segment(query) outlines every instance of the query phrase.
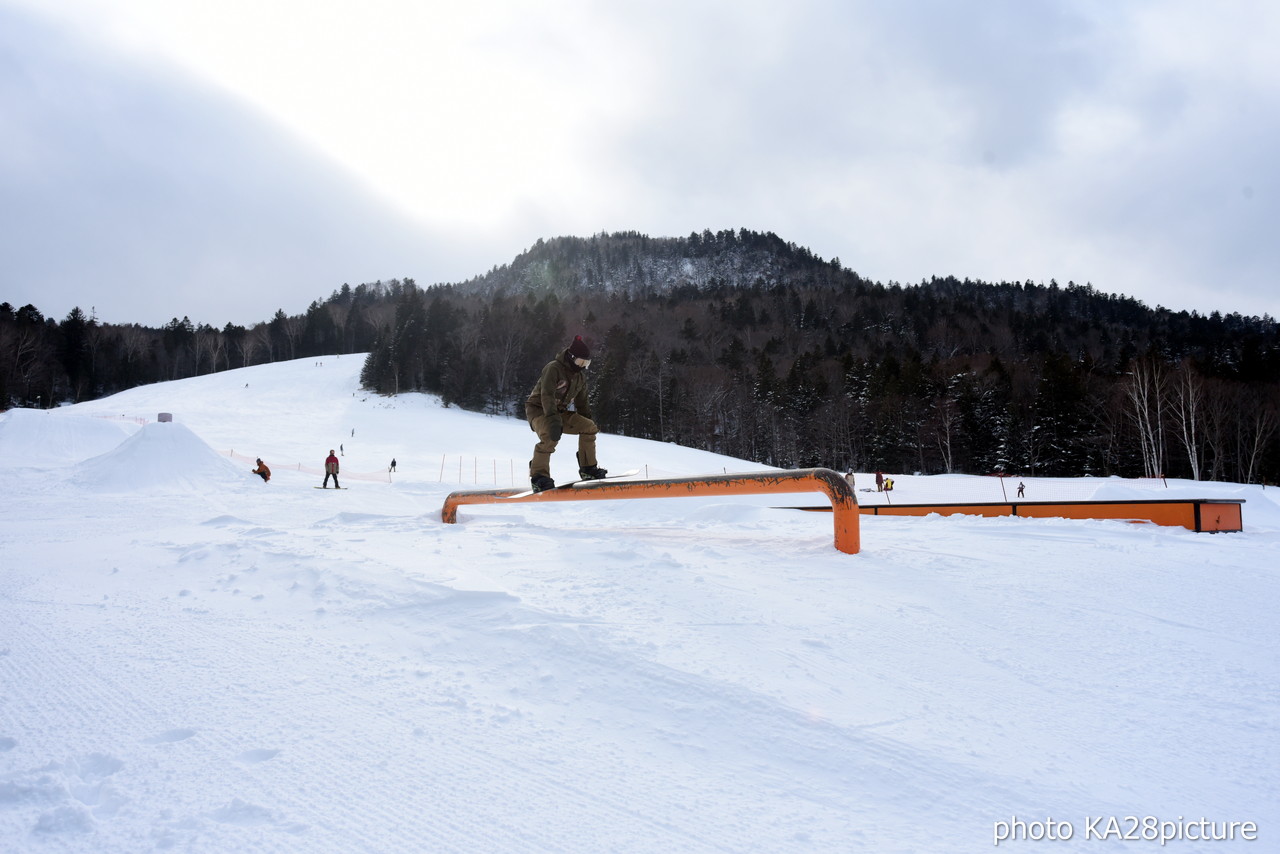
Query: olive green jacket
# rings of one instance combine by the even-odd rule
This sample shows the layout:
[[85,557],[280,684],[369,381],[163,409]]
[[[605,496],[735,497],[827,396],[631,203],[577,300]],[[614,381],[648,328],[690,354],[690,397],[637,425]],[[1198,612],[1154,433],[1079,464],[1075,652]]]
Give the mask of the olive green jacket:
[[533,388],[526,402],[526,417],[531,423],[536,417],[565,413],[571,402],[577,413],[588,419],[593,419],[588,396],[585,372],[572,364],[567,350],[545,366],[539,379]]

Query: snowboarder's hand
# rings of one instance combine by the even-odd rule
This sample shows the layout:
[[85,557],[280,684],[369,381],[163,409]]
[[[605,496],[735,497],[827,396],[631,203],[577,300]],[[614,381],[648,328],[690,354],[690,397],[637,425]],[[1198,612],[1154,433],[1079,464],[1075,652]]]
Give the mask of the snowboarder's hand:
[[561,417],[557,415],[551,418],[548,424],[548,433],[551,441],[558,442],[561,438],[563,434],[563,425]]

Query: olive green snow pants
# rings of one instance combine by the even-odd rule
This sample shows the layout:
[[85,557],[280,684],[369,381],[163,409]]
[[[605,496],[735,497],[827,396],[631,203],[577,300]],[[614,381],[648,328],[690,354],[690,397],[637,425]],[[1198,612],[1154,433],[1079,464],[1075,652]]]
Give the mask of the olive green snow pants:
[[[578,462],[580,468],[596,466],[596,437],[599,431],[595,422],[574,412],[564,412],[561,417],[564,434],[579,436]],[[550,455],[555,452],[558,441],[551,438],[548,427],[550,418],[544,415],[535,417],[529,422],[531,428],[538,436],[539,440],[535,445],[533,457],[530,462],[530,477],[544,476],[550,478]]]

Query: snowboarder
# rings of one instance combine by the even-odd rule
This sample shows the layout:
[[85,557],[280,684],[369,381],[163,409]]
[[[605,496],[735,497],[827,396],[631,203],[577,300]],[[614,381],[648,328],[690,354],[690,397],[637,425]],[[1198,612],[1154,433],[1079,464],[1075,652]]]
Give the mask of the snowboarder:
[[597,479],[606,477],[607,471],[598,466],[596,455],[596,437],[599,431],[592,417],[585,372],[591,361],[590,350],[580,335],[576,336],[570,346],[546,365],[526,401],[526,416],[531,428],[538,436],[530,466],[530,479],[535,492],[554,488],[555,484],[550,475],[550,458],[563,434],[579,435],[578,453],[579,475],[582,479]]
[[882,471],[877,470],[875,473],[876,492],[883,491],[884,483],[884,476]]
[[1025,494],[1025,485],[1023,482],[1019,482],[1017,489],[1017,497],[1022,498]]
[[389,472],[395,472],[396,468],[396,460],[393,458],[390,463]]
[[253,473],[259,475],[266,483],[270,478],[270,471],[266,464],[259,458],[256,459],[257,468],[253,470]]
[[339,465],[339,461],[332,448],[325,462],[325,476],[323,484],[323,488],[327,488],[329,477],[333,478],[335,488],[341,488],[338,481]]

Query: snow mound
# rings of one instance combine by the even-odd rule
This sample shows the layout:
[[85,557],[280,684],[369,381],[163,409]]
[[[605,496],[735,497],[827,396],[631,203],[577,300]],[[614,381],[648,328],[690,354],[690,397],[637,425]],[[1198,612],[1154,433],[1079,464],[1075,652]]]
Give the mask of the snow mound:
[[174,422],[146,424],[133,436],[111,451],[88,460],[72,478],[76,485],[99,492],[118,493],[139,492],[201,492],[247,483],[252,472],[215,451],[187,427]]
[[1221,483],[1208,486],[1202,483],[1179,481],[1171,481],[1167,487],[1157,488],[1133,484],[1118,480],[1102,483],[1095,491],[1091,500],[1104,501],[1197,500],[1199,499],[1245,497],[1243,490],[1239,488],[1225,492]]
[[73,464],[103,454],[120,445],[139,426],[135,423],[106,420],[102,418],[63,414],[48,410],[12,409],[0,417],[0,467],[59,467]]

